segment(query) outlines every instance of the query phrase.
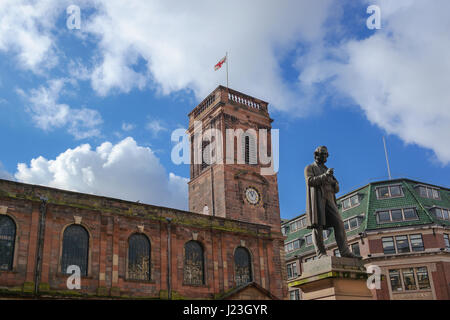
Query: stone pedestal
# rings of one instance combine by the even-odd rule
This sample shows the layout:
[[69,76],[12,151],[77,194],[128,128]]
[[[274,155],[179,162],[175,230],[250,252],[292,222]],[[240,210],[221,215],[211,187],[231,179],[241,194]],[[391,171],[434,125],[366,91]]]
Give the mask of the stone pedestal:
[[358,259],[327,256],[319,259],[310,261],[303,264],[303,271],[300,279],[289,284],[289,286],[299,288],[303,291],[302,299],[307,300],[373,300],[372,295],[366,284],[368,275],[362,261]]

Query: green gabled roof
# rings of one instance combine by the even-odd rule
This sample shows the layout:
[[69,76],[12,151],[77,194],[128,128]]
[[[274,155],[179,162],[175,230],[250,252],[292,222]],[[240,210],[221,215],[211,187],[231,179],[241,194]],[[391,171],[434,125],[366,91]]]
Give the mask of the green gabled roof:
[[[417,192],[404,180],[392,180],[390,181],[382,181],[377,183],[373,183],[373,187],[370,194],[368,222],[367,225],[367,230],[378,229],[382,229],[396,227],[429,224],[434,222],[430,214],[423,206],[420,200],[416,196]],[[376,217],[376,212],[385,209],[409,208],[407,207],[413,207],[417,209],[418,220],[408,221],[404,221],[388,223],[378,224]],[[376,191],[377,187],[384,186],[393,185],[396,184],[401,184],[404,196],[402,197],[383,199],[377,199]]]
[[[439,224],[450,225],[450,221],[446,220],[437,219],[432,213],[430,209],[435,206],[437,207],[450,209],[450,190],[447,188],[440,187],[433,185],[410,180],[405,182],[409,187],[409,188],[413,193],[422,206],[428,213],[430,217],[435,223]],[[420,185],[423,186],[439,187],[440,199],[432,199],[421,197],[417,190],[416,186]]]
[[[359,228],[347,232],[347,236],[351,237],[367,230],[393,228],[405,226],[431,224],[435,223],[440,224],[450,225],[450,221],[437,219],[429,210],[430,207],[436,206],[450,209],[450,189],[430,184],[418,182],[408,179],[397,179],[383,181],[373,182],[346,194],[337,199],[339,209],[344,220],[357,216],[361,217]],[[419,220],[378,224],[375,213],[381,209],[385,209],[408,208],[409,207],[416,207]],[[384,199],[377,199],[376,188],[381,186],[394,184],[401,185],[404,197]],[[424,185],[434,187],[439,187],[441,200],[430,199],[421,197],[415,187],[417,185]],[[357,193],[360,198],[360,204],[352,208],[342,211],[342,200]],[[297,255],[301,255],[314,251],[314,245],[306,246],[303,240],[299,249],[286,253],[286,259]],[[307,234],[311,233],[311,229],[303,228],[288,234],[285,243],[303,238]],[[335,242],[334,232],[331,232],[327,240],[325,240],[325,245]],[[305,214],[304,213],[281,224],[286,225],[298,219],[302,218]]]

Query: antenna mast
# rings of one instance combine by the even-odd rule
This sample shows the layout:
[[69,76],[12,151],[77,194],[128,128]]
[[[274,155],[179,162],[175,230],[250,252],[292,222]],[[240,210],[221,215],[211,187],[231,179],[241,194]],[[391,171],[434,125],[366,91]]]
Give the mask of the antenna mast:
[[385,155],[387,165],[389,180],[391,180],[391,174],[390,167],[389,163],[387,150],[386,145],[385,137],[383,135],[383,140]]

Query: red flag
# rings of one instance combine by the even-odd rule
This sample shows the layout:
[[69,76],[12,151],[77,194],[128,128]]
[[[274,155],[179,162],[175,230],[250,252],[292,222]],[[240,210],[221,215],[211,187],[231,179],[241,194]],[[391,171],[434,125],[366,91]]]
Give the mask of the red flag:
[[222,67],[222,66],[226,61],[227,56],[226,58],[226,56],[220,60],[214,67],[215,72],[216,71]]

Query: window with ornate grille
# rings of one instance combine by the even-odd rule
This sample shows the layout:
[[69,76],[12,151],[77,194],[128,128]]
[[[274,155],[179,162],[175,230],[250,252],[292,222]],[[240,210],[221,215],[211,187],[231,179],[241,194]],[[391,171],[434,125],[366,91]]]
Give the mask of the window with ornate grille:
[[128,279],[135,280],[150,280],[151,278],[150,270],[151,252],[151,248],[149,239],[143,234],[134,234],[129,238],[128,261]]
[[13,262],[15,242],[16,230],[16,226],[14,222],[10,217],[6,216],[0,216],[0,271],[7,271],[12,270],[13,266]]
[[184,284],[193,285],[204,285],[204,258],[203,249],[201,245],[197,241],[193,241],[193,240],[186,243],[184,247],[185,251],[184,268]]
[[247,249],[242,247],[238,247],[235,251],[234,257],[235,267],[236,285],[239,286],[248,283],[252,281],[251,260],[250,254]]
[[63,273],[67,273],[67,268],[72,265],[75,265],[79,267],[81,271],[81,275],[87,276],[88,272],[88,265],[89,243],[89,235],[86,229],[79,225],[69,225],[65,230],[63,236],[63,245],[61,267]]

